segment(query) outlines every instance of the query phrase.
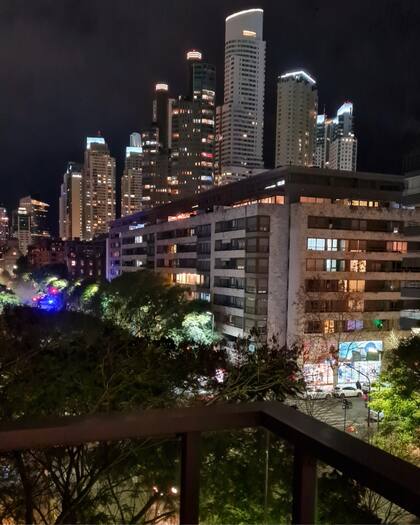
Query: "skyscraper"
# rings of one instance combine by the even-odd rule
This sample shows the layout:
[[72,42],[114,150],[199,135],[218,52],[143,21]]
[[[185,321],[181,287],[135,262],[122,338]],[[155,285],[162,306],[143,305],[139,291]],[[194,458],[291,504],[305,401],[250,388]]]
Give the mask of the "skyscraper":
[[152,123],[150,127],[142,130],[141,135],[143,153],[142,174],[142,208],[145,209],[163,204],[169,202],[176,193],[176,181],[174,181],[171,171],[171,163],[170,152],[171,144],[172,110],[173,100],[169,96],[169,87],[167,83],[160,82],[155,85],[155,96],[153,102],[153,108]]
[[353,104],[350,102],[345,102],[338,110],[336,116],[329,120],[326,115],[318,115],[317,120],[316,142],[315,165],[319,167],[352,171],[357,171],[357,139],[354,134],[353,123]]
[[148,209],[154,206],[156,180],[157,176],[157,163],[159,152],[159,130],[156,125],[152,125],[150,128],[146,129],[141,132],[142,150],[143,159],[142,160],[142,173],[141,196],[141,209]]
[[9,219],[6,208],[4,207],[0,207],[0,245],[5,244],[9,237]]
[[212,186],[214,178],[215,130],[215,97],[216,81],[215,66],[202,62],[202,53],[196,50],[187,52],[187,58],[189,74],[189,91],[186,97],[181,96],[173,102],[172,121],[172,175],[178,189],[178,197],[184,197],[208,189]]
[[82,213],[83,225],[83,239],[90,240],[100,234],[107,233],[109,226],[109,222],[115,219],[115,207],[116,203],[115,190],[115,159],[111,156],[107,145],[103,137],[87,137],[82,179],[83,201],[83,209]]
[[139,133],[132,133],[130,136],[130,146],[126,147],[125,162],[124,170],[121,181],[121,217],[129,215],[142,209],[142,169],[143,155],[141,143],[141,137]]
[[32,241],[35,241],[40,238],[50,237],[50,234],[48,224],[48,216],[49,204],[33,198],[31,196],[27,196],[20,199],[19,204],[19,208],[25,209],[30,219],[30,232]]
[[318,100],[316,81],[304,71],[292,71],[279,76],[277,87],[277,114],[275,167],[288,165],[301,166],[313,166],[314,160],[316,123]]
[[32,243],[31,232],[31,219],[30,215],[25,207],[20,207],[13,211],[12,218],[12,229],[13,237],[18,240],[18,245],[20,252],[24,255],[26,255],[28,251],[28,246]]
[[263,154],[264,104],[265,74],[265,54],[266,44],[263,40],[263,9],[249,9],[232,14],[226,18],[224,81],[224,104],[216,109],[217,144],[216,149],[217,182],[221,184],[257,173],[264,169]]
[[357,140],[352,133],[342,137],[338,137],[331,143],[329,157],[329,168],[348,171],[356,171],[357,167]]
[[66,240],[79,238],[80,240],[83,236],[82,227],[82,165],[74,162],[68,162],[67,169],[64,175],[59,201],[59,211],[60,215],[59,222],[59,235],[61,239]]

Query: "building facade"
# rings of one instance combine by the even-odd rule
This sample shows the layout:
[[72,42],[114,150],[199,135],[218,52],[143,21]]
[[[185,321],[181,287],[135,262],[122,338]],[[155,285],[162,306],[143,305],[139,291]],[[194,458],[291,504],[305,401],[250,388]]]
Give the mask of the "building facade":
[[142,210],[142,176],[143,152],[141,142],[141,135],[137,133],[130,134],[130,146],[126,148],[124,171],[121,180],[121,216],[126,216]]
[[225,39],[224,94],[223,105],[217,108],[216,115],[216,159],[217,183],[224,184],[263,171],[264,167],[263,156],[265,65],[266,44],[263,38],[263,9],[249,9],[232,14],[226,18]]
[[[370,367],[372,374],[377,374],[381,352],[393,345],[395,336],[407,335],[412,327],[420,326],[420,264],[416,255],[420,247],[420,210],[406,200],[408,195],[420,202],[420,183],[408,192],[409,181],[399,176],[291,167],[269,171],[235,184],[219,188],[114,222],[109,234],[107,255],[108,279],[114,278],[122,273],[147,268],[163,274],[168,281],[184,286],[191,297],[208,301],[218,329],[228,341],[255,331],[265,338],[277,337],[281,343],[297,343],[307,350],[312,368],[328,382],[329,367],[323,365],[332,353],[344,361],[351,356],[364,362],[363,367]],[[368,351],[376,354],[378,360],[361,358]],[[314,183],[307,187],[309,179]]]
[[106,241],[104,236],[100,236],[90,241],[80,241],[78,240],[66,241],[64,245],[65,259],[67,266],[69,275],[72,280],[77,279],[82,279],[103,280],[106,274]]
[[278,79],[277,90],[277,113],[275,166],[282,166],[292,165],[309,167],[314,165],[318,100],[316,81],[304,71],[294,71],[282,74]]
[[107,233],[110,221],[115,219],[116,198],[115,191],[115,160],[111,155],[104,138],[100,137],[87,137],[82,180],[83,202],[82,211],[83,233],[83,239],[90,240],[99,235]]
[[42,238],[44,239],[39,239],[28,248],[28,262],[32,268],[37,269],[49,265],[65,264],[64,241],[60,239]]
[[64,240],[79,238],[83,238],[82,221],[82,208],[83,204],[82,185],[82,177],[83,169],[82,165],[74,162],[68,162],[67,168],[63,177],[63,181],[61,188],[59,202],[59,237]]
[[352,171],[356,171],[357,165],[357,140],[351,133],[350,135],[337,137],[331,144],[329,150],[329,160],[328,167],[332,169]]
[[50,234],[48,224],[48,216],[49,204],[33,198],[31,196],[27,196],[20,199],[19,204],[19,208],[25,209],[29,217],[31,238],[35,241],[36,240],[42,238],[50,237]]
[[215,67],[202,61],[202,53],[196,50],[187,52],[187,58],[189,74],[189,91],[187,95],[174,101],[172,112],[172,146],[171,153],[173,178],[177,186],[177,197],[185,197],[208,189],[213,185],[214,179],[215,135],[215,98],[216,80]]

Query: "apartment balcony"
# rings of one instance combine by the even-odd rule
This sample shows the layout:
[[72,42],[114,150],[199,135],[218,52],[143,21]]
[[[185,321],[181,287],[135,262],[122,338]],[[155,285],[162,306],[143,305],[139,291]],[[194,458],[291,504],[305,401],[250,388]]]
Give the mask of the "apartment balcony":
[[403,227],[402,233],[406,236],[420,236],[420,225],[407,225]]
[[408,330],[414,328],[420,328],[420,310],[413,309],[409,310],[400,310],[400,325],[402,330]]
[[416,280],[413,284],[409,283],[404,283],[401,287],[401,298],[413,298],[420,299],[420,282]]
[[[146,410],[125,414],[102,414],[79,417],[64,417],[53,420],[4,423],[0,426],[0,452],[6,454],[17,451],[54,448],[55,454],[59,447],[69,447],[87,443],[116,442],[123,440],[153,438],[172,438],[179,442],[180,453],[179,464],[179,488],[173,492],[180,495],[175,514],[181,524],[198,524],[200,516],[200,481],[206,483],[200,476],[200,471],[203,467],[202,458],[209,451],[199,445],[205,442],[205,433],[261,428],[274,439],[279,438],[287,444],[287,455],[290,459],[291,476],[287,494],[290,498],[290,522],[294,524],[316,523],[319,466],[324,469],[330,466],[416,516],[420,516],[420,469],[404,461],[294,409],[277,402],[260,402],[249,404],[216,405],[211,407],[202,407],[156,410]],[[241,499],[241,505],[246,509],[247,501]],[[267,447],[259,452],[266,457]],[[221,464],[220,475],[226,476]],[[254,478],[248,482],[256,483]]]

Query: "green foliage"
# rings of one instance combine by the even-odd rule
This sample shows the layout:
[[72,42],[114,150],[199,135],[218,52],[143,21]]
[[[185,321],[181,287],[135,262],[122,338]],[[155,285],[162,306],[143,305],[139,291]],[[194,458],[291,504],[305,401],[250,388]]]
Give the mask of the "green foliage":
[[169,334],[169,336],[176,344],[187,343],[200,346],[200,345],[209,346],[217,342],[220,338],[217,333],[215,333],[212,323],[212,317],[206,312],[190,312],[192,313],[187,313],[181,323],[181,327],[172,329]]
[[19,297],[13,293],[14,292],[2,286],[0,289],[0,315],[6,307],[15,306],[17,306],[21,304]]
[[[29,308],[19,308],[0,315],[0,356],[2,384],[0,391],[0,419],[5,420],[54,415],[73,415],[109,411],[126,411],[141,407],[146,408],[270,398],[282,399],[294,390],[297,365],[290,360],[282,363],[282,352],[270,350],[269,345],[263,346],[256,352],[249,352],[247,342],[238,345],[234,364],[222,349],[184,343],[175,344],[171,339],[152,340],[135,336],[113,324],[78,312],[51,313]],[[8,490],[0,492],[0,511],[8,510],[0,518],[12,515],[17,522],[80,523],[142,523],[150,519],[152,507],[158,516],[172,515],[176,508],[176,500],[169,487],[178,486],[179,451],[173,442],[144,440],[138,442],[104,443],[85,446],[18,453],[4,458],[11,475]],[[225,445],[232,469],[231,491],[229,515],[243,513],[250,517],[261,516],[261,499],[257,492],[250,499],[251,515],[235,503],[233,489],[245,464],[250,475],[262,465],[252,465],[252,443],[255,438],[252,433],[231,448],[232,442],[228,440]],[[205,508],[210,509],[214,492],[212,487],[205,491],[202,502]],[[243,480],[238,489],[245,496],[252,479]],[[216,379],[216,370],[224,370],[225,381],[220,384]],[[215,457],[208,464],[208,480],[216,466]],[[222,484],[216,489],[222,494]]]
[[367,490],[356,482],[344,476],[337,471],[328,468],[321,475],[318,482],[318,495],[317,522],[324,524],[372,524],[381,523],[381,521],[368,507],[363,501],[366,494]]
[[401,340],[397,348],[389,351],[385,357],[385,369],[381,376],[381,381],[386,383],[386,387],[377,388],[371,395],[371,409],[384,412],[384,419],[380,425],[380,432],[375,435],[375,443],[382,448],[405,459],[420,465],[420,336],[413,336],[408,338]]
[[110,283],[103,283],[99,291],[100,313],[103,319],[111,322],[137,336],[147,338],[151,340],[158,340],[165,336],[171,338],[179,343],[185,342],[189,337],[193,338],[193,344],[205,344],[213,339],[208,329],[209,317],[199,315],[204,307],[202,303],[188,301],[183,288],[167,283],[158,273],[142,270],[134,273],[125,273]]
[[238,524],[269,523],[267,524],[290,523],[292,503],[292,467],[293,449],[284,442],[265,430],[260,429],[232,432],[212,433],[205,436],[203,444],[201,471],[200,521],[208,525],[216,525],[221,523]]

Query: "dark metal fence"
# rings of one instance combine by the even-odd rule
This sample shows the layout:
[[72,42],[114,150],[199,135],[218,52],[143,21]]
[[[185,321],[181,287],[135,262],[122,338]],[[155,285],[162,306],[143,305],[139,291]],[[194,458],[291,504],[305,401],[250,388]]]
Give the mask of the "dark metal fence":
[[298,524],[315,522],[317,483],[317,460],[324,462],[415,515],[420,515],[420,471],[417,467],[278,402],[222,405],[207,407],[140,411],[127,414],[103,414],[80,417],[65,417],[35,422],[23,421],[0,425],[0,453],[15,450],[77,445],[88,442],[107,441],[178,434],[182,441],[180,510],[180,524],[197,524],[199,519],[200,437],[201,432],[257,427],[263,427],[294,445],[294,469],[292,522]]

